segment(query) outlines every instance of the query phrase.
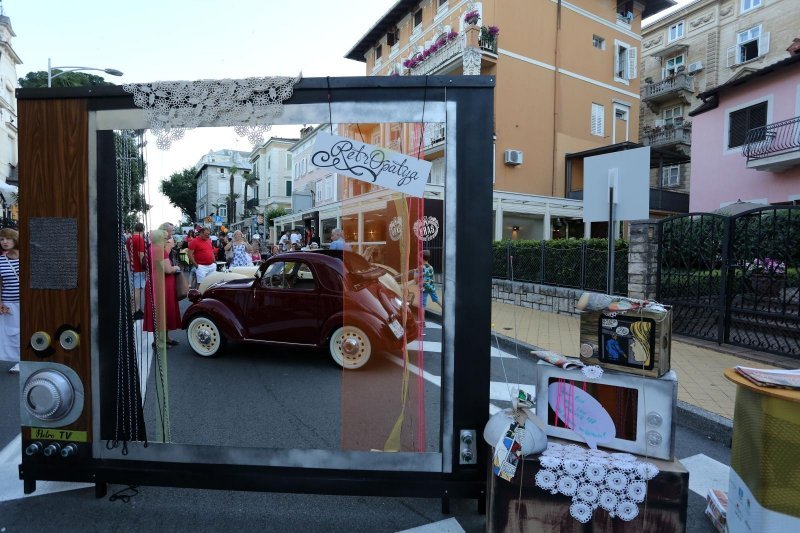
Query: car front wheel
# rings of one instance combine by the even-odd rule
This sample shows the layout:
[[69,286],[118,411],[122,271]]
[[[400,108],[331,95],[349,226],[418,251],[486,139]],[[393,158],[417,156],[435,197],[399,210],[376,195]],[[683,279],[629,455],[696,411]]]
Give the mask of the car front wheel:
[[190,347],[198,355],[204,357],[212,357],[218,355],[220,351],[224,348],[225,340],[218,327],[210,317],[204,315],[200,315],[192,319],[187,329],[187,335]]
[[362,367],[368,362],[371,355],[371,343],[367,334],[361,329],[355,326],[347,325],[336,329],[331,336],[329,342],[329,351],[332,358],[335,363],[345,369],[357,369]]

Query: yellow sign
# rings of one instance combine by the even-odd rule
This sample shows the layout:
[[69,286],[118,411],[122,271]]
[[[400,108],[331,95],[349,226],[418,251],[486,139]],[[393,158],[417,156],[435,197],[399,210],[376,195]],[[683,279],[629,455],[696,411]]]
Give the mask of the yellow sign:
[[206,216],[204,220],[206,223],[210,223],[213,220],[211,216]]
[[87,442],[87,431],[78,431],[59,429],[31,428],[31,439],[44,440],[57,440],[77,442]]

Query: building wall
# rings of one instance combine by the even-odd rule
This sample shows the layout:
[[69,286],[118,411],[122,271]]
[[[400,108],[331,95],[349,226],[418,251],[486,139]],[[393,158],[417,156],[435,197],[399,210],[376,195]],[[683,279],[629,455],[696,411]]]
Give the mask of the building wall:
[[[17,114],[16,99],[14,93],[18,85],[16,67],[21,62],[11,46],[11,40],[15,36],[9,18],[5,16],[0,16],[0,173],[0,182],[5,183],[9,181],[16,182],[18,178],[16,171],[18,163]],[[10,194],[5,194],[7,203],[11,201]],[[5,208],[9,208],[10,204],[6,203]],[[0,216],[5,216],[4,212]]]
[[796,64],[775,74],[762,77],[721,93],[719,107],[694,117],[694,136],[692,146],[692,167],[690,205],[690,211],[711,211],[719,208],[722,203],[728,202],[766,199],[769,203],[786,202],[793,196],[800,195],[800,166],[778,173],[746,169],[746,159],[739,149],[727,150],[726,116],[735,108],[768,99],[767,124],[800,116],[800,67]]

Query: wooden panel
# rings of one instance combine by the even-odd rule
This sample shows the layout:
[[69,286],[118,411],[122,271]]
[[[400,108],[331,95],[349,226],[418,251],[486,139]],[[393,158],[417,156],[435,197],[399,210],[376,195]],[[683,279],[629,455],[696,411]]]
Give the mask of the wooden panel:
[[[90,311],[89,287],[88,156],[88,118],[86,100],[80,99],[24,100],[18,102],[19,130],[20,246],[21,267],[20,271],[22,316],[21,325],[21,360],[26,361],[50,361],[68,366],[77,372],[82,379],[85,395],[85,407],[79,419],[68,427],[72,429],[91,432]],[[71,290],[30,290],[30,250],[29,220],[36,217],[64,217],[77,219],[78,235],[74,245],[78,255],[78,288]],[[67,352],[60,347],[55,332],[64,325],[75,326],[80,334],[80,347]],[[31,335],[37,331],[47,332],[51,337],[54,351],[43,359],[30,346]],[[50,267],[57,270],[60,265],[54,264]]]

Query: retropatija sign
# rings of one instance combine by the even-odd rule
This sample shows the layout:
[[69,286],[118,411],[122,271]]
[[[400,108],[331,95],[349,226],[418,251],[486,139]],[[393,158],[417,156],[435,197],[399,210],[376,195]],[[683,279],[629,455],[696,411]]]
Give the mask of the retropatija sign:
[[317,132],[311,163],[319,168],[330,168],[342,174],[416,197],[423,197],[426,183],[432,166],[430,162],[372,145],[365,144],[348,138]]

